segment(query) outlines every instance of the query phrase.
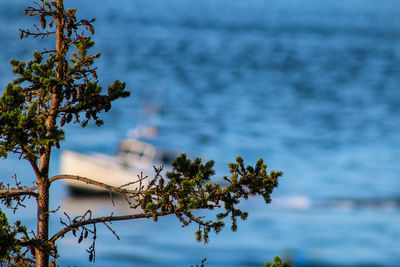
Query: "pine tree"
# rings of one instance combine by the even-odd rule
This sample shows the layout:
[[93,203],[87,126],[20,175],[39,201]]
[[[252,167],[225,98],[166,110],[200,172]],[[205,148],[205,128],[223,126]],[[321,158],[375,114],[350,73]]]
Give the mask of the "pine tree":
[[[239,156],[230,166],[230,177],[223,177],[227,186],[222,186],[210,180],[214,174],[213,161],[203,162],[199,159],[189,160],[184,153],[173,161],[173,170],[164,175],[161,168],[155,167],[154,176],[148,184],[142,183],[143,177],[137,180],[137,190],[129,190],[100,183],[88,177],[82,177],[65,174],[49,177],[50,157],[53,148],[60,148],[60,143],[65,140],[64,125],[71,123],[80,124],[83,128],[91,121],[100,126],[104,123],[99,116],[102,111],[108,111],[115,100],[128,97],[129,93],[125,88],[125,83],[117,81],[108,86],[107,93],[103,93],[102,87],[98,83],[96,68],[92,65],[100,55],[88,52],[95,45],[90,36],[94,34],[94,19],[77,19],[76,9],[64,8],[63,0],[49,1],[35,1],[33,6],[25,9],[25,15],[38,17],[41,25],[34,25],[34,30],[20,29],[20,38],[55,36],[55,48],[33,52],[33,59],[27,63],[19,60],[11,60],[13,72],[19,76],[8,84],[0,99],[0,158],[7,158],[9,153],[19,154],[21,159],[29,161],[35,175],[35,186],[31,187],[23,186],[15,176],[15,186],[11,187],[5,183],[0,182],[0,197],[7,208],[21,208],[22,202],[27,198],[35,198],[37,205],[37,228],[34,233],[30,232],[18,221],[13,224],[9,223],[4,213],[0,211],[0,261],[21,266],[55,266],[55,260],[58,256],[56,241],[68,234],[76,235],[79,243],[84,239],[90,238],[94,241],[88,250],[90,262],[95,260],[96,224],[116,221],[146,218],[153,218],[156,222],[158,217],[173,214],[177,217],[182,225],[197,224],[196,239],[207,243],[209,231],[219,232],[224,226],[224,218],[229,217],[231,221],[231,230],[236,231],[238,218],[245,220],[248,214],[236,207],[240,200],[255,195],[261,195],[269,204],[272,191],[278,184],[278,179],[283,173],[272,171],[268,174],[263,160],[259,160],[254,167],[245,165]],[[60,230],[51,236],[49,232],[49,205],[50,187],[53,182],[63,179],[71,179],[88,183],[119,194],[129,201],[133,209],[141,207],[141,213],[93,218],[90,210],[81,216],[63,218]],[[212,221],[194,215],[193,210],[214,208],[223,208]]]

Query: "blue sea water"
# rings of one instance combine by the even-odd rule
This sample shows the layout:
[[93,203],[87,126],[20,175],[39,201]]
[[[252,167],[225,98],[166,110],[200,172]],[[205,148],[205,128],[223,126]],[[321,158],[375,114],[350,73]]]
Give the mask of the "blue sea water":
[[[252,0],[178,0],[90,1],[65,0],[67,7],[78,7],[78,16],[85,18],[96,17],[95,50],[103,54],[97,64],[103,87],[117,79],[125,81],[133,96],[115,104],[110,112],[104,114],[105,124],[101,129],[91,125],[84,129],[70,125],[62,149],[113,154],[118,144],[133,127],[143,123],[157,125],[159,132],[157,142],[161,145],[216,161],[216,169],[219,176],[226,174],[228,163],[240,155],[250,164],[263,157],[270,169],[281,170],[285,173],[272,197],[273,205],[266,206],[261,199],[254,198],[241,204],[250,214],[247,222],[240,222],[238,232],[231,233],[228,226],[220,235],[211,235],[211,242],[205,246],[194,241],[194,228],[181,228],[174,217],[161,218],[157,223],[147,220],[112,224],[121,240],[117,240],[105,227],[99,229],[96,263],[89,263],[85,250],[90,244],[77,245],[73,236],[67,236],[59,242],[60,266],[187,266],[198,264],[207,256],[206,266],[261,266],[276,255],[289,255],[300,266],[398,266],[400,262],[400,178],[400,66],[400,2],[395,0],[340,0],[336,1]],[[10,58],[29,59],[33,49],[51,48],[51,40],[18,40],[18,29],[34,22],[33,18],[24,16],[22,10],[29,1],[18,0],[0,2],[0,91],[13,77],[9,63]],[[63,184],[55,184],[51,206],[55,209],[62,203],[63,209],[52,215],[53,233],[60,226],[58,222],[63,210],[75,215],[92,206],[100,214],[109,212],[111,203],[102,199],[78,199],[71,197]],[[12,158],[0,161],[0,180],[5,181],[15,173],[28,185],[33,175],[27,164]],[[29,201],[27,210],[10,215],[10,219],[21,218],[34,228],[35,208]],[[55,152],[52,159],[52,174],[58,173],[60,151]],[[145,114],[147,105],[153,105],[160,110],[157,116]],[[125,205],[120,203],[117,213],[127,212]]]

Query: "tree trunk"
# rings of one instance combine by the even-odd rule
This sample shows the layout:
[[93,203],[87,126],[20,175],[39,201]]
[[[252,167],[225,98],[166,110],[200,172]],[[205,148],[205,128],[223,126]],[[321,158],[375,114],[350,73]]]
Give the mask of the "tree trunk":
[[[50,161],[51,149],[54,144],[49,144],[45,146],[44,153],[40,156],[39,171],[40,174],[37,178],[38,189],[37,208],[37,237],[46,243],[46,247],[35,250],[36,256],[36,267],[49,267],[49,251],[47,246],[49,238],[49,189],[50,185],[48,177]],[[64,69],[65,51],[66,47],[64,33],[64,11],[63,0],[57,0],[57,5],[58,15],[56,19],[56,54],[57,62],[56,64],[57,78],[62,79],[64,76]],[[46,120],[46,126],[49,137],[51,134],[51,129],[55,126],[60,104],[60,100],[62,97],[62,86],[60,85],[54,87],[52,91],[52,100],[49,114]]]
[[[37,179],[38,185],[38,190],[39,196],[37,199],[37,237],[44,241],[48,241],[49,225],[49,186],[48,177],[40,177]],[[49,254],[47,250],[41,249],[36,249],[35,254],[36,252],[36,267],[47,267],[49,264]]]

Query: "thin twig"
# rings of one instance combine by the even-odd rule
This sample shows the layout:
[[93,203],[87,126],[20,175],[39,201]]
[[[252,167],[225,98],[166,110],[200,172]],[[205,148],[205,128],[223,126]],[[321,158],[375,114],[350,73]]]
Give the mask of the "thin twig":
[[119,241],[120,239],[119,237],[114,230],[105,222],[102,223],[114,234],[114,235]]

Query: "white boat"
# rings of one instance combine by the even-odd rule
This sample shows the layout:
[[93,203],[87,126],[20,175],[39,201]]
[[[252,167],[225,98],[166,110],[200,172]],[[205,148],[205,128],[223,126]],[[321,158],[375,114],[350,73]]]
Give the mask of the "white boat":
[[[78,175],[84,177],[117,187],[121,187],[132,190],[137,189],[138,183],[131,184],[138,180],[140,176],[149,178],[143,180],[142,184],[146,184],[149,180],[154,177],[155,173],[154,167],[164,166],[164,170],[168,170],[173,159],[177,156],[176,152],[158,149],[154,146],[148,143],[135,139],[124,139],[121,144],[117,156],[111,156],[98,153],[91,155],[82,154],[77,152],[69,151],[64,151],[61,155],[60,169],[62,174]],[[99,194],[106,193],[104,189],[82,182],[74,180],[63,180],[70,190],[72,194]]]

